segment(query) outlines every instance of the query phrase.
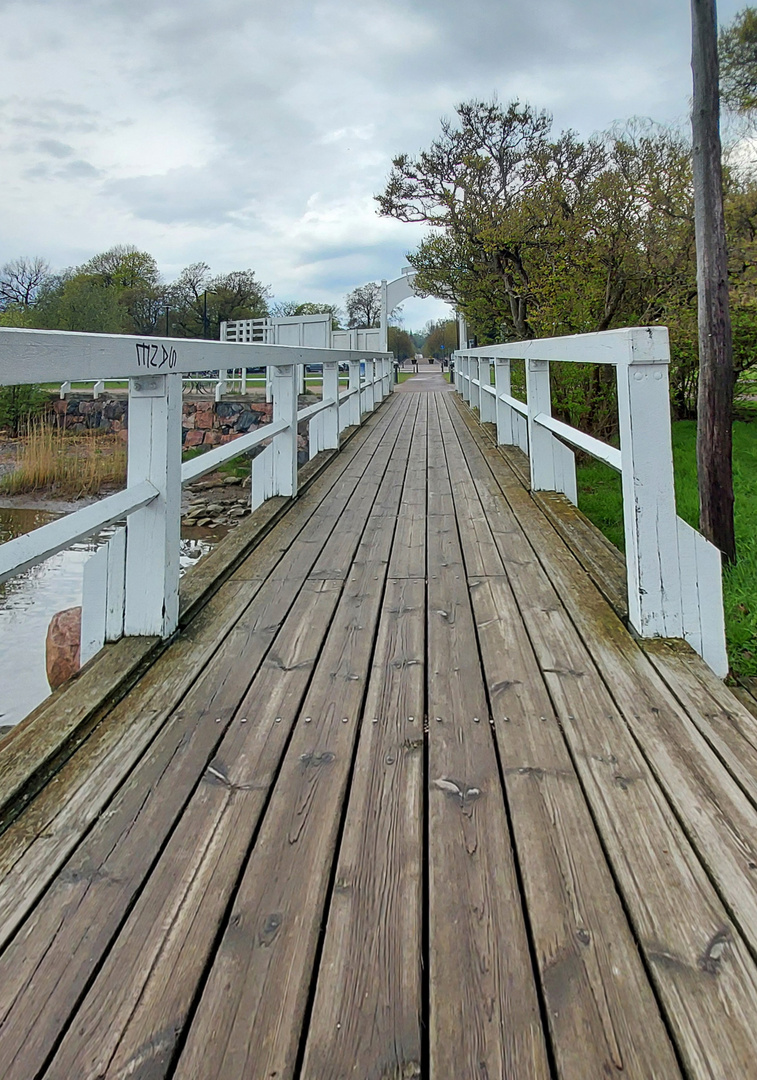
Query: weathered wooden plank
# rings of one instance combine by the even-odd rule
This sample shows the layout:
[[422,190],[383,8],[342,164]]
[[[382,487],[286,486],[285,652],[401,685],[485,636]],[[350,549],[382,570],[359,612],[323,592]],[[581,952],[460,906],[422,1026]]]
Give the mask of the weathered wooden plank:
[[[625,560],[622,553],[595,527],[575,505],[560,492],[544,491],[532,491],[530,495],[546,516],[621,619],[627,619],[628,610]],[[527,490],[530,490],[530,468],[527,455],[514,446],[497,446],[496,427],[487,424],[479,426],[493,446],[498,448],[501,455]]]
[[58,871],[92,825],[193,682],[200,670],[218,649],[219,639],[246,610],[253,595],[248,584],[246,594],[241,594],[239,585],[228,582],[209,603],[205,611],[169,650],[161,656],[125,699],[112,710],[86,742],[0,839],[0,947],[5,945]]
[[360,717],[401,485],[393,476],[384,497],[388,502],[373,509],[310,686],[254,849],[243,875],[230,920],[220,944],[174,1075],[178,1078],[215,1074],[229,1080],[247,1075],[252,1067],[262,1076],[290,1077],[294,1068],[322,912]]
[[[757,969],[745,943],[664,796],[656,776],[629,730],[647,690],[637,681],[633,701],[629,701],[618,673],[604,667],[603,674],[622,706],[620,712],[546,574],[533,573],[533,562],[507,558],[507,538],[503,535],[501,549],[509,577],[611,865],[684,1065],[695,1078],[749,1074],[756,1049]],[[594,591],[567,551],[556,544],[553,530],[540,518],[533,503],[495,454],[478,443],[519,522],[524,525],[585,639],[591,640],[593,655],[600,658],[617,619],[606,607],[604,616],[582,614]],[[471,433],[460,414],[452,417],[464,448],[471,446]],[[491,485],[493,477],[475,466],[473,453],[465,451],[478,484]],[[697,825],[698,805],[685,806],[683,819],[689,831]],[[651,713],[644,727],[657,730],[659,716]],[[524,535],[517,543],[519,548],[529,543]],[[636,724],[637,737],[644,734]]]
[[426,509],[427,491],[426,466],[428,397],[423,395],[419,402],[405,482],[392,551],[389,576],[397,579],[416,578],[426,578]]
[[[605,857],[499,554],[495,551],[487,565],[488,575],[469,574],[471,594],[505,785],[555,1058],[561,1080],[582,1080],[620,1070],[629,1077],[680,1076],[675,1056]],[[443,438],[452,475],[465,478],[455,505],[466,567],[479,561],[480,529],[470,529],[471,503],[477,501],[476,489],[449,421],[442,413]]]
[[716,676],[696,652],[684,641],[656,639],[641,642],[642,649],[703,736],[751,801],[757,805],[757,718]]
[[282,561],[288,566],[286,578],[271,577],[158,737],[90,835],[86,847],[74,853],[47,893],[46,904],[32,913],[0,961],[0,1065],[7,1080],[24,1074],[34,1062],[41,1062],[59,1036],[72,1005],[100,961],[124,915],[128,911],[192,791],[214,753],[240,701],[320,550],[318,544],[294,544]]
[[488,710],[438,420],[432,407],[429,419],[428,634],[428,703],[429,977],[430,1076],[434,1078],[486,1076],[492,1080],[513,1077],[548,1077],[549,1069],[503,794],[490,728]]
[[[377,420],[369,419],[364,426],[369,430],[365,442],[361,444],[359,458],[351,455],[346,458],[346,465],[335,478],[332,473],[339,461],[306,492],[279,524],[235,571],[234,576],[236,580],[271,575],[285,576],[284,560],[296,541],[315,543],[321,535],[331,530],[360,478],[371,471],[377,471],[380,480],[382,470],[373,459],[390,429],[394,438],[405,414],[402,401],[398,399],[397,405],[380,410]],[[301,506],[309,511],[310,527],[305,535],[298,526],[292,515]]]
[[166,1076],[196,992],[249,848],[339,595],[339,582],[306,582],[269,655],[237,710],[236,715],[97,977],[77,1011],[46,1074],[47,1080],[142,1075]]
[[348,1074],[421,1076],[421,929],[422,761],[424,717],[425,639],[426,426],[427,399],[422,397],[416,417],[388,572],[408,576],[387,583],[341,846],[302,1073],[319,1080]]
[[417,579],[388,581],[368,690],[353,779],[301,1076],[310,1080],[334,1080],[347,1075],[421,1077],[421,981],[422,780],[424,708],[425,582]]
[[[606,606],[565,548],[555,545],[552,532],[536,519],[528,523],[529,536],[536,545],[543,544],[544,560],[554,588],[563,599],[602,677],[611,689],[616,706],[664,793],[682,821],[689,839],[753,951],[757,952],[757,895],[752,867],[757,865],[757,811],[708,744],[692,718],[672,696],[643,653]],[[731,762],[753,794],[755,783],[748,770],[739,767],[736,754],[730,753]],[[721,743],[724,754],[728,745]]]
[[598,529],[562,494],[550,492],[533,492],[532,497],[621,619],[627,619],[628,609],[625,560],[621,552],[610,544]]

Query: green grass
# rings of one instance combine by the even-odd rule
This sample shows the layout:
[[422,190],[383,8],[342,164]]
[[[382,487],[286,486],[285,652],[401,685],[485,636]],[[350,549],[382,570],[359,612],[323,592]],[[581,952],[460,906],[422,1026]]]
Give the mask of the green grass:
[[[728,651],[732,672],[737,675],[757,676],[757,424],[749,418],[735,421],[733,430],[734,464],[735,523],[738,557],[737,565],[724,568],[723,584]],[[596,462],[578,466],[579,509],[620,549],[624,549],[620,476],[608,467]],[[696,457],[696,424],[692,421],[677,421],[672,426],[677,511],[680,516],[694,527],[698,527],[699,514]],[[746,407],[737,414],[748,417],[753,411]]]

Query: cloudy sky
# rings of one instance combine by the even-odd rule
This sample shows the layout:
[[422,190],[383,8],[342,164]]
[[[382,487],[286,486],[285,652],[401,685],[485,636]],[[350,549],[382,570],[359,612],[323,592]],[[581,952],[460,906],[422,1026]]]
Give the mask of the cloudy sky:
[[[419,151],[437,135],[440,117],[453,115],[455,103],[473,97],[520,98],[554,113],[555,124],[587,134],[634,115],[685,123],[690,92],[688,0],[533,0],[528,4],[511,0],[211,0],[0,0],[0,140],[3,176],[0,203],[0,263],[21,255],[43,255],[59,270],[117,243],[133,243],[153,253],[169,281],[189,262],[205,260],[215,272],[251,267],[277,298],[337,302],[358,283],[396,276],[423,230],[377,217],[372,197],[383,186],[394,153]],[[418,327],[442,309],[436,302],[413,300],[405,305],[405,326]],[[719,18],[725,24],[744,6],[741,0],[719,0]]]

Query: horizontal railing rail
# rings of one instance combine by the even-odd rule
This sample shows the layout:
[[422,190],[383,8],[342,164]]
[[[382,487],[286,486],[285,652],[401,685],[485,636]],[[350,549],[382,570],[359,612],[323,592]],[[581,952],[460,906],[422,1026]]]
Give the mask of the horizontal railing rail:
[[128,335],[91,334],[64,331],[0,328],[0,385],[110,380],[117,381],[149,374],[190,374],[205,370],[216,371],[234,368],[271,367],[357,361],[385,358],[390,359],[392,354],[372,351],[316,348],[252,343],[221,342],[200,339],[143,337]]
[[0,584],[80,541],[104,529],[134,512],[146,506],[158,496],[159,492],[148,480],[111,495],[94,504],[56,520],[0,545]]
[[[392,353],[191,339],[153,338],[0,328],[0,385],[92,381],[100,390],[106,380],[128,382],[128,472],[126,489],[0,546],[0,583],[60,551],[122,520],[127,520],[85,564],[81,638],[83,663],[105,642],[125,635],[171,635],[178,625],[178,602],[181,487],[240,455],[261,448],[252,461],[251,510],[271,496],[293,496],[297,493],[298,427],[307,423],[311,458],[321,450],[338,449],[344,428],[357,425],[391,390]],[[182,464],[181,457],[182,378],[198,372],[256,368],[263,367],[272,402],[272,422]],[[298,410],[298,395],[305,366],[321,365],[322,400]],[[340,391],[340,367],[347,363],[349,388]]]
[[[621,474],[629,623],[640,636],[684,637],[722,678],[727,672],[720,551],[676,515],[668,385],[669,345],[666,327],[641,327],[561,338],[539,339],[461,350],[455,353],[455,384],[457,392],[479,413],[480,422],[495,424],[498,444],[517,446],[529,456],[531,490],[563,492],[575,505],[578,501],[574,447],[605,463]],[[552,417],[550,364],[555,362],[606,364],[616,369],[620,449],[612,446]],[[526,402],[516,399],[511,393],[511,361],[525,361]]]

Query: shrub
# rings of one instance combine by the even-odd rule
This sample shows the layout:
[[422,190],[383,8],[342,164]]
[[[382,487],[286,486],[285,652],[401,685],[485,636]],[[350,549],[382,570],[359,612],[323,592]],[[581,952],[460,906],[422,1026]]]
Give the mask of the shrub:
[[50,401],[49,395],[38,386],[37,385],[0,386],[0,428],[5,428],[9,433],[14,438],[29,428],[31,421],[42,413]]

